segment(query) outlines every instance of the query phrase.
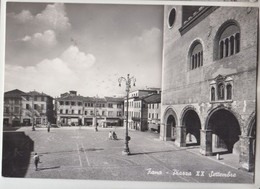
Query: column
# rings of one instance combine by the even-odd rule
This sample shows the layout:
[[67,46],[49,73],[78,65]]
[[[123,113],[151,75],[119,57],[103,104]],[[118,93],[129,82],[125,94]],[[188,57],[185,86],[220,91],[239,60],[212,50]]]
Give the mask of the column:
[[176,136],[177,134],[176,138],[175,143],[178,147],[185,147],[186,145],[186,127],[184,126],[177,126],[176,129]]
[[201,138],[200,143],[200,153],[203,155],[207,156],[211,156],[213,155],[212,150],[212,130],[201,130],[201,135],[200,133]]
[[166,141],[166,127],[165,129],[166,125],[163,123],[161,123],[160,130],[160,140]]
[[255,150],[255,147],[256,141],[254,137],[246,136],[240,136],[240,149],[239,160],[240,168],[244,169],[248,171],[253,171],[254,169],[255,163],[255,159],[254,155],[253,150]]

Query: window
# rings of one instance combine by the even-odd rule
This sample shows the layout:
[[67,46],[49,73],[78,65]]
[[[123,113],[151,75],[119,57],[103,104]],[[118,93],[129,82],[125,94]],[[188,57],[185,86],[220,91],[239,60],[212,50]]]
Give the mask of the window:
[[85,111],[85,115],[89,114],[88,113],[88,111]]
[[225,88],[223,83],[219,83],[218,86],[218,100],[224,100],[224,94],[225,96],[224,91]]
[[215,88],[213,86],[211,89],[211,101],[215,101]]
[[37,97],[35,95],[34,100],[35,101],[37,101]]
[[75,106],[75,102],[73,100],[71,103],[72,106]]
[[231,100],[232,98],[232,85],[231,84],[227,84],[226,88],[227,94],[227,100]]
[[122,116],[122,112],[120,111],[118,111],[117,114],[117,116]]
[[71,114],[74,114],[74,110],[71,110]]
[[122,106],[122,104],[117,104],[117,108],[121,108]]
[[14,109],[14,113],[18,114],[20,112],[20,108],[19,107],[15,107]]
[[113,104],[109,103],[108,102],[108,106],[109,108],[113,108]]
[[150,112],[148,117],[151,118],[151,114]]
[[69,101],[67,101],[66,100],[65,105],[69,105]]
[[203,48],[200,42],[196,41],[191,45],[190,52],[190,69],[192,70],[200,67],[203,66]]
[[230,77],[225,77],[221,75],[220,75],[216,77],[215,80],[210,83],[210,99],[212,102],[217,101],[215,102],[222,101],[228,101],[232,100],[233,92],[233,79]]
[[66,109],[66,114],[68,114],[68,109]]
[[78,106],[82,106],[82,102],[78,102]]
[[41,100],[42,101],[44,101],[44,97],[42,95]]
[[37,107],[37,104],[34,104],[34,109],[37,109],[38,105]]
[[93,111],[90,111],[90,115],[93,115]]
[[26,109],[29,110],[30,105],[28,104],[26,104]]
[[64,102],[63,101],[59,101],[60,106],[61,105],[64,105]]
[[231,56],[238,53],[240,50],[240,29],[236,23],[235,21],[228,21],[222,25],[217,33],[215,40],[215,48],[216,48],[214,52],[216,53],[214,56],[216,60]]
[[63,110],[61,108],[60,110],[60,114],[63,114]]
[[168,21],[168,24],[170,28],[173,27],[175,20],[176,14],[176,10],[174,8],[170,11]]
[[105,111],[102,111],[102,116],[106,115],[105,114]]
[[9,113],[9,107],[4,107],[4,113]]
[[45,109],[44,108],[44,104],[41,104],[41,110]]

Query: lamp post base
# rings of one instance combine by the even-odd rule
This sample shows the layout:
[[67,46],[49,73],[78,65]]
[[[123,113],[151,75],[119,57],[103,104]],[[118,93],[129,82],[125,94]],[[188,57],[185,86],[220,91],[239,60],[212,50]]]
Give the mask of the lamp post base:
[[122,155],[130,155],[130,152],[129,147],[128,149],[124,149],[122,152]]

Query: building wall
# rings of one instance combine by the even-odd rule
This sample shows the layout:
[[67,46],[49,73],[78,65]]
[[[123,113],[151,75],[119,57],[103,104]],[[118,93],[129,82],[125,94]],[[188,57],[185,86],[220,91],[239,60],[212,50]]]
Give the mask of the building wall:
[[[240,161],[247,161],[244,166],[250,169],[250,153],[242,150],[248,148],[244,138],[248,137],[250,128],[250,122],[255,115],[256,99],[256,82],[258,27],[258,8],[224,7],[217,8],[185,33],[181,35],[179,30],[182,26],[182,6],[165,6],[164,21],[164,40],[163,63],[162,96],[161,121],[163,126],[161,127],[160,138],[165,141],[169,137],[167,133],[167,119],[171,114],[175,120],[174,125],[177,135],[176,143],[181,146],[185,144],[185,133],[187,129],[185,125],[185,117],[190,110],[198,117],[200,128],[202,130],[200,138],[201,151],[206,151],[209,147],[206,143],[212,139],[211,134],[207,134],[210,128],[209,121],[212,115],[219,110],[225,110],[233,115],[237,119],[241,135],[240,140],[234,146],[233,152],[237,152],[240,157]],[[236,54],[219,60],[215,58],[216,54],[216,37],[223,24],[234,22],[240,27],[240,51]],[[212,102],[210,96],[210,87],[212,82],[219,75],[232,78],[233,85],[232,100],[227,102],[226,100],[222,101]],[[190,68],[190,52],[192,45],[197,41],[201,43],[203,50],[203,66],[192,70]],[[175,8],[175,22],[171,28],[168,26],[168,15],[173,8]]]
[[[164,34],[164,48],[163,87],[162,116],[170,105],[174,105],[176,112],[179,118],[182,110],[186,105],[194,104],[200,116],[202,123],[204,123],[208,110],[212,109],[215,105],[210,103],[210,81],[220,74],[231,76],[234,80],[234,93],[232,106],[241,116],[241,120],[243,124],[255,109],[256,89],[256,72],[257,50],[257,40],[256,36],[257,30],[257,24],[256,19],[258,12],[256,8],[227,8],[221,7],[217,9],[201,22],[182,36],[178,30],[181,26],[181,14],[182,6],[176,6],[176,20],[173,28],[169,29],[168,24],[168,13],[174,7],[166,6],[165,9]],[[221,25],[230,19],[235,20],[239,23],[241,34],[241,49],[238,54],[219,60],[213,60],[214,44],[214,39]],[[198,69],[192,70],[189,69],[189,59],[188,54],[190,46],[195,40],[199,40],[203,46],[203,66]],[[202,124],[204,129],[205,124]]]

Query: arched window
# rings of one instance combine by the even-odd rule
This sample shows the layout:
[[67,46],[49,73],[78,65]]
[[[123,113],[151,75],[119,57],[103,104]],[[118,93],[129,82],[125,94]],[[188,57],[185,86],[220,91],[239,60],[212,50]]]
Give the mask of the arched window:
[[223,57],[224,46],[224,42],[222,40],[219,45],[219,49],[220,55],[219,54],[221,60]]
[[238,53],[240,50],[240,33],[236,33],[235,36],[235,53]]
[[216,52],[214,57],[216,58],[214,59],[221,59],[226,57],[231,56],[239,52],[240,50],[240,30],[239,26],[234,22],[236,21],[229,21],[225,23],[220,27],[220,28],[215,39],[215,48],[218,48],[213,52]]
[[227,94],[227,100],[231,100],[232,98],[232,85],[231,84],[227,84],[226,88]]
[[211,89],[211,101],[215,101],[215,88],[213,86]]
[[197,41],[195,41],[192,45],[190,49],[190,63],[191,63],[190,67],[192,70],[200,67],[203,65],[203,49],[201,43]]
[[230,55],[233,55],[234,53],[234,36],[231,36],[230,39]]
[[218,99],[220,100],[224,100],[224,95],[225,93],[224,92],[225,88],[223,83],[219,83],[218,86]]

